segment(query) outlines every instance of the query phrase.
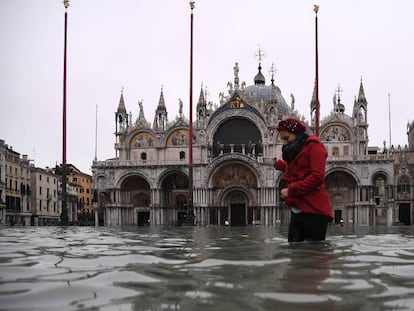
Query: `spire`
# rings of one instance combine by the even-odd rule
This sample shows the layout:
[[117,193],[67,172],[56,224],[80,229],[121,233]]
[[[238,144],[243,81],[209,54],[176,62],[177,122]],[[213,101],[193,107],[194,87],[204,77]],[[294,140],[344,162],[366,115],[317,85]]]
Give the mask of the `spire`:
[[164,97],[163,92],[163,87],[162,85],[161,90],[159,101],[157,108],[157,112],[159,110],[165,111],[166,109]]
[[203,85],[202,83],[199,97],[198,104],[202,104],[205,103],[205,98],[203,89]]
[[165,131],[167,127],[167,121],[168,123],[167,114],[163,92],[163,87],[161,87],[161,92],[158,105],[156,110],[155,113],[153,127],[156,131]]
[[123,87],[121,90],[121,94],[119,103],[117,112],[120,113],[126,113],[126,109],[123,95]]
[[357,102],[360,103],[367,103],[367,101],[365,95],[364,89],[362,81],[362,76],[361,78],[359,92]]

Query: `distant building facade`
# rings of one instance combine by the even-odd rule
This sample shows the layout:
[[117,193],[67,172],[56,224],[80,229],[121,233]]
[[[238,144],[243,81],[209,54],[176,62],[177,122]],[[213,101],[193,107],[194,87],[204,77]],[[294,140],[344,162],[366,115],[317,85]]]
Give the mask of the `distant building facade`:
[[20,156],[20,154],[12,149],[12,147],[5,145],[5,185],[6,207],[5,223],[11,225],[30,225],[31,217],[31,210],[30,165],[27,155]]
[[93,219],[93,210],[92,206],[93,196],[93,189],[92,176],[80,171],[75,165],[71,164],[67,164],[67,183],[76,189],[77,205],[76,209],[77,219],[82,217],[87,218],[89,217]]
[[[53,168],[43,168],[35,167],[31,162],[26,155],[21,156],[19,152],[8,146],[5,141],[0,139],[0,225],[30,225],[39,226],[56,225],[60,224],[62,209],[62,187],[60,170],[59,166]],[[69,224],[74,225],[94,225],[94,217],[92,205],[93,197],[93,191],[92,176],[84,173],[71,164],[67,164],[67,179],[66,202]]]
[[395,204],[398,208],[396,210],[396,220],[402,224],[408,225],[414,223],[413,207],[414,189],[414,134],[414,120],[411,123],[407,124],[408,146],[397,146],[395,149],[392,145],[390,152],[393,156],[394,162],[394,192],[393,192]]
[[[245,82],[239,82],[237,63],[234,68],[234,81],[227,83],[227,91],[220,94],[220,101],[217,105],[207,101],[202,87],[196,107],[193,125],[193,204],[196,223],[204,225],[223,225],[228,222],[232,225],[248,225],[252,224],[273,225],[288,223],[290,212],[281,201],[279,193],[280,173],[262,162],[261,157],[281,156],[281,144],[275,127],[282,117],[293,116],[305,119],[295,109],[293,94],[289,106],[271,77],[271,84],[266,84],[260,63],[253,85],[247,86]],[[94,161],[92,167],[96,198],[96,209],[103,214],[105,225],[166,225],[179,224],[185,221],[189,196],[189,124],[183,113],[183,103],[179,100],[177,117],[170,122],[162,89],[152,125],[146,120],[141,102],[136,121],[127,111],[122,92],[115,116],[115,142],[116,158],[103,161]],[[347,225],[391,225],[396,223],[413,224],[413,142],[401,151],[368,147],[368,103],[362,80],[350,114],[346,114],[339,90],[334,96],[332,110],[320,123],[320,136],[329,153],[325,179],[337,223],[343,222]],[[310,106],[311,113],[309,131],[313,132],[315,128],[315,102],[312,98]],[[409,139],[414,139],[412,124],[409,130]]]
[[31,188],[32,192],[31,199],[31,225],[40,226],[55,225],[59,224],[60,220],[61,209],[59,207],[59,199],[58,195],[59,185],[59,180],[52,169],[47,168],[45,169],[32,166],[31,169]]
[[5,167],[6,149],[6,145],[4,140],[0,140],[0,226],[5,224],[6,218],[6,186],[5,171],[6,173]]

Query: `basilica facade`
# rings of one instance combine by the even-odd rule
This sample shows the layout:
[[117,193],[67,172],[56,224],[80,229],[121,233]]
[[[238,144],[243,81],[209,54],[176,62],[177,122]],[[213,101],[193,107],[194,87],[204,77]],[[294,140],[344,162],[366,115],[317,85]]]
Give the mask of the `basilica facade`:
[[[300,118],[306,123],[305,118],[296,111],[292,94],[289,105],[272,78],[268,84],[261,70],[261,64],[251,86],[239,81],[239,68],[236,62],[232,82],[227,83],[227,92],[220,94],[220,102],[216,104],[206,101],[203,86],[196,104],[195,118],[191,130],[183,112],[183,102],[179,101],[175,119],[169,120],[162,89],[152,124],[146,120],[141,102],[136,120],[128,113],[122,92],[115,115],[115,142],[116,158],[93,162],[92,168],[95,197],[94,208],[104,224],[109,226],[130,225],[179,225],[185,223],[188,212],[189,197],[193,196],[191,210],[194,214],[194,223],[198,225],[261,225],[270,226],[287,224],[291,213],[280,198],[279,189],[281,173],[263,162],[263,158],[281,155],[282,144],[277,134],[276,127],[279,120],[288,116]],[[368,146],[368,102],[361,80],[350,114],[346,113],[339,91],[333,98],[331,113],[320,121],[320,136],[328,151],[325,180],[335,217],[334,222],[349,225],[377,225],[412,224],[413,220],[414,135],[413,124],[407,126],[409,146],[393,148],[372,148]],[[311,121],[307,124],[309,134],[315,131],[315,104],[313,98],[310,105]],[[192,131],[192,155],[189,148]],[[189,157],[192,156],[192,165],[189,170]]]

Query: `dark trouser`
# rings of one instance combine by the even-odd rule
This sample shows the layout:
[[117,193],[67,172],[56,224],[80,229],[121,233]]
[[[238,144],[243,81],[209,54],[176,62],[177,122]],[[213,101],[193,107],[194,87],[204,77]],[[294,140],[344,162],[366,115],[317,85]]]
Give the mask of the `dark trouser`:
[[318,241],[325,240],[327,228],[327,226],[330,220],[328,216],[324,215],[315,214],[299,213],[297,214],[292,212],[289,227],[288,240],[289,242],[312,241]]

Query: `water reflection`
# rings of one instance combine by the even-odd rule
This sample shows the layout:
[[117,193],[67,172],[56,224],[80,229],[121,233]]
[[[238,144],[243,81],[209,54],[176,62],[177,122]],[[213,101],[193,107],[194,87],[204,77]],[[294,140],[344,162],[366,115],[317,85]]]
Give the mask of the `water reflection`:
[[193,227],[189,228],[139,227],[124,228],[52,227],[33,228],[27,227],[0,228],[0,310],[301,310],[414,310],[414,231],[412,227],[360,227],[331,227],[326,242],[289,244],[286,241],[286,228],[252,227]]

